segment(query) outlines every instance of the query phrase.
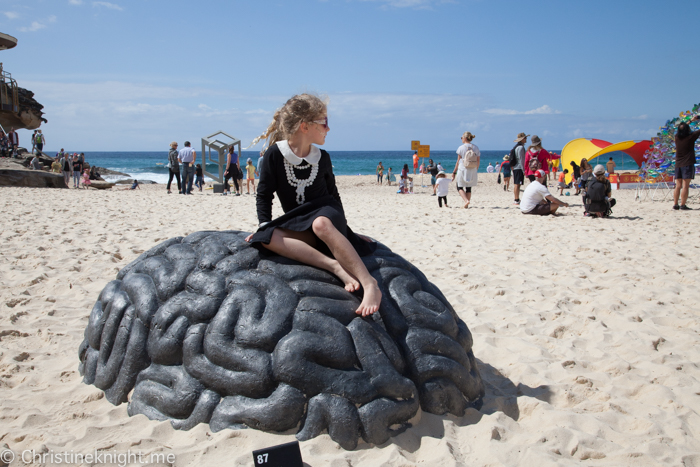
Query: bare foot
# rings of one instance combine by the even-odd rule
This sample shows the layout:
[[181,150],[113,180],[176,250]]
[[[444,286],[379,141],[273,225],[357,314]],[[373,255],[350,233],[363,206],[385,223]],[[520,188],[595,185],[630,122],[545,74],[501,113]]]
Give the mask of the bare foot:
[[463,206],[466,210],[469,206],[469,202],[468,202]]
[[374,314],[379,308],[381,302],[382,294],[375,280],[368,287],[364,287],[364,294],[362,302],[355,313],[364,317]]
[[350,274],[338,263],[337,268],[334,273],[344,284],[344,288],[349,292],[354,292],[360,290],[360,283],[355,277]]

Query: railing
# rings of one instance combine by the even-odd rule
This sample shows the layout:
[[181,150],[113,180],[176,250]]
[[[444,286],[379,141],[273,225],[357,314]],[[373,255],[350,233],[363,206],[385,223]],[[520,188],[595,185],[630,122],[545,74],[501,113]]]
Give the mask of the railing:
[[19,104],[18,87],[16,82],[12,77],[10,73],[4,71],[3,64],[0,62],[0,109],[6,111],[17,113],[19,112]]

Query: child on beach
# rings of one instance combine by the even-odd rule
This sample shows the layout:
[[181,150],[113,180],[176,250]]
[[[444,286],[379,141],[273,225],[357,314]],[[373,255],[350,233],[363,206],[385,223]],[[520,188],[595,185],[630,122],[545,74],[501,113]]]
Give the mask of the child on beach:
[[201,164],[196,164],[195,169],[195,186],[197,186],[198,187],[200,192],[201,192],[204,185],[203,174],[203,172]]
[[253,187],[253,194],[255,194],[255,175],[256,171],[255,167],[252,163],[252,159],[248,158],[246,167],[247,175],[247,194],[250,194],[250,188],[251,182]]
[[392,169],[390,166],[387,171],[387,182],[388,186],[391,186],[392,176]]
[[558,180],[558,187],[560,191],[559,194],[563,196],[563,191],[567,186],[566,182],[565,181],[565,175],[569,173],[568,169],[565,169],[564,171],[560,173]]
[[442,203],[444,200],[445,207],[449,207],[447,204],[447,196],[449,189],[449,185],[452,179],[446,178],[445,171],[439,171],[436,180],[436,193],[438,197],[438,203],[440,208],[442,207]]
[[83,187],[87,189],[91,184],[90,177],[89,169],[85,169],[82,176]]
[[405,193],[405,182],[403,178],[402,177],[399,181],[399,188],[398,193],[403,194]]
[[408,179],[408,192],[412,194],[413,194],[413,179],[414,178],[410,177]]
[[[382,296],[376,280],[370,274],[360,257],[372,254],[376,249],[376,243],[366,237],[356,235],[348,226],[337,187],[329,154],[315,146],[324,144],[329,129],[326,104],[317,97],[302,93],[291,98],[274,115],[272,122],[264,134],[254,140],[267,139],[269,145],[262,162],[256,202],[259,225],[258,230],[245,239],[259,249],[267,250],[299,262],[328,271],[340,279],[348,292],[362,292],[362,300],[356,311],[357,315],[368,316],[378,311]],[[272,220],[272,201],[275,194],[285,214]]]

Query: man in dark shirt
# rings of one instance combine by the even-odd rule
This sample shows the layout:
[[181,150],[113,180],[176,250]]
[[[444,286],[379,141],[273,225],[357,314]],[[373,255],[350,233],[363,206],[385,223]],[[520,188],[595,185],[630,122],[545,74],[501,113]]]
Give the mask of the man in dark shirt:
[[[695,172],[695,151],[694,147],[695,143],[700,136],[700,130],[691,133],[689,124],[684,122],[679,125],[675,138],[676,152],[675,177],[674,202],[673,210],[692,210],[686,204],[688,196],[690,181],[694,178]],[[700,121],[700,115],[696,115],[691,121]],[[679,196],[681,203],[679,207]]]
[[426,170],[430,173],[431,177],[431,183],[433,190],[433,196],[437,195],[436,194],[436,177],[439,171],[439,170],[436,165],[431,158],[430,160],[429,158],[429,164]]

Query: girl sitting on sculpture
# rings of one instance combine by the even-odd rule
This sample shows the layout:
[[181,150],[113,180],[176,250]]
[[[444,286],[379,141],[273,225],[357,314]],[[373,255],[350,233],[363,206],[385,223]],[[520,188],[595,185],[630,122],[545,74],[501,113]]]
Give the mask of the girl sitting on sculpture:
[[[378,310],[382,296],[376,281],[369,273],[360,257],[373,253],[377,245],[367,237],[356,235],[347,225],[342,204],[336,185],[329,154],[315,146],[324,144],[329,129],[326,104],[315,95],[301,94],[291,98],[274,115],[273,120],[265,133],[254,140],[253,144],[267,138],[269,146],[262,160],[256,203],[259,222],[259,229],[245,239],[259,248],[264,248],[282,256],[331,272],[343,282],[346,290],[352,292],[363,289],[362,302],[356,311],[358,315],[369,316]],[[272,201],[276,193],[285,214],[272,220]]]

